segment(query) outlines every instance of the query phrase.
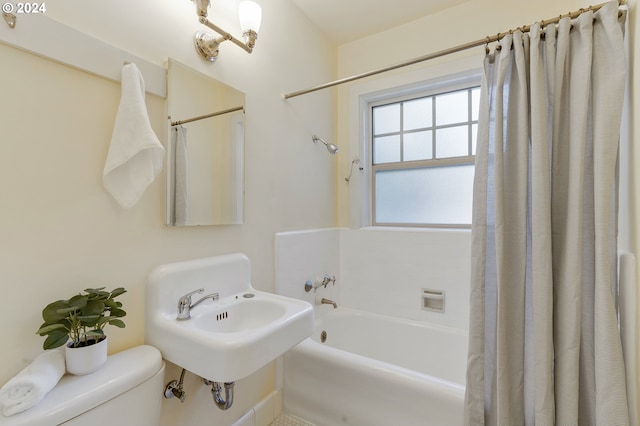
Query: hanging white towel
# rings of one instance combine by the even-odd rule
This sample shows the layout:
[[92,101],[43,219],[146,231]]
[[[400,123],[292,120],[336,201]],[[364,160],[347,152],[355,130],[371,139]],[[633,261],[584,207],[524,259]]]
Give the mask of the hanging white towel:
[[173,128],[173,151],[174,155],[173,162],[173,178],[171,182],[172,186],[172,200],[173,216],[172,225],[181,226],[187,225],[188,219],[188,170],[187,129],[181,126]]
[[160,174],[165,151],[151,127],[148,116],[145,103],[145,89],[143,77],[135,64],[129,63],[124,65],[122,69],[121,96],[109,150],[103,173],[103,183],[106,189],[123,208],[128,209],[136,203],[150,183]]
[[0,389],[0,405],[2,405],[2,411],[4,416],[10,416],[19,413],[28,409],[39,403],[56,385],[65,372],[65,363],[64,352],[60,350],[48,350],[37,356],[31,364],[26,367],[6,383]]

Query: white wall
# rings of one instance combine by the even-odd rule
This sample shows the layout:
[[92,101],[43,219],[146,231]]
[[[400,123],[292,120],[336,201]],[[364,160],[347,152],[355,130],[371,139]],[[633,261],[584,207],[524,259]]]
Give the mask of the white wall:
[[[311,141],[311,134],[333,135],[332,93],[286,103],[279,93],[335,77],[335,48],[286,0],[263,1],[263,25],[255,51],[250,55],[229,43],[223,44],[218,62],[212,65],[198,59],[192,45],[192,34],[201,28],[191,1],[116,0],[105,2],[68,1],[47,3],[47,16],[161,66],[170,56],[246,93],[245,221],[244,225],[171,229],[164,226],[165,185],[163,175],[151,185],[138,204],[128,211],[120,209],[102,188],[101,177],[120,94],[119,84],[0,45],[0,126],[2,133],[0,148],[0,272],[0,288],[4,302],[0,311],[5,347],[0,358],[0,383],[10,378],[40,351],[43,339],[34,333],[41,323],[40,311],[48,302],[70,296],[89,286],[124,286],[130,291],[121,297],[128,314],[125,330],[109,330],[111,353],[143,342],[144,288],[148,274],[157,264],[231,252],[244,252],[252,259],[254,287],[274,291],[274,235],[277,231],[335,226],[337,221],[334,186],[334,160]],[[163,424],[231,424],[274,388],[273,365],[237,383],[235,407],[224,413],[212,404],[209,390],[188,374],[186,381],[188,402],[164,401]],[[213,1],[212,20],[236,35],[240,30],[234,12],[239,1]],[[147,95],[147,105],[154,130],[164,145],[167,141],[166,100]],[[177,378],[179,369],[169,365],[167,378]],[[20,15],[17,25],[31,17]],[[0,31],[11,31],[2,21]]]
[[[372,228],[357,230],[340,228],[277,233],[276,238],[276,292],[316,304],[316,312],[333,308],[326,305],[319,307],[316,298],[327,298],[336,301],[340,305],[365,311],[422,321],[463,330],[468,330],[469,275],[470,271],[470,232],[466,230],[417,230],[383,228],[377,229]],[[445,311],[442,313],[422,310],[422,289],[445,291]],[[325,275],[336,275],[336,284],[308,292],[304,292],[304,282]]]
[[[469,308],[468,310],[471,236],[469,230],[436,230],[374,229],[370,228],[361,230],[344,229],[341,234],[341,302],[347,306],[367,311],[422,321],[468,331]],[[422,289],[445,292],[445,305],[442,313],[422,309]]]
[[[329,306],[318,308],[316,297],[323,297],[337,301],[341,300],[340,295],[345,285],[342,281],[341,270],[341,247],[340,243],[342,230],[335,228],[285,232],[276,234],[275,241],[276,276],[276,293],[306,301],[316,306],[316,310],[321,309],[329,309]],[[336,278],[335,284],[330,284],[326,287],[317,288],[308,292],[305,289],[305,282],[310,281],[314,284],[317,279],[321,279],[326,275]]]

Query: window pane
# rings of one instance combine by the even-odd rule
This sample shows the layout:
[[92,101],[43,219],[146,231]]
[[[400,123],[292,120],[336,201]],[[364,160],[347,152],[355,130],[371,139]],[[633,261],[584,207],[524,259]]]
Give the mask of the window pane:
[[393,135],[395,136],[379,137],[374,138],[373,163],[376,164],[400,161],[400,135]]
[[403,158],[404,161],[422,160],[433,158],[432,149],[432,131],[422,131],[424,132],[407,133],[404,135]]
[[475,124],[473,125],[472,126],[472,155],[476,155],[477,136],[478,126],[479,125]]
[[383,171],[376,172],[375,221],[379,224],[389,223],[424,224],[470,224],[472,213],[472,199],[474,168],[474,164],[425,168]]
[[480,88],[477,88],[472,90],[472,121],[477,121],[479,116],[479,104],[480,92]]
[[436,130],[436,158],[445,158],[450,157],[465,156],[469,155],[468,141],[469,142],[468,126],[464,125]]
[[465,90],[442,95],[436,97],[436,125],[443,125],[463,122],[468,121],[468,91]]
[[396,132],[400,132],[400,104],[396,103],[396,104],[381,106],[373,108],[373,127],[374,135]]
[[423,98],[410,101],[403,103],[403,131],[430,127],[432,126],[432,97],[427,98]]

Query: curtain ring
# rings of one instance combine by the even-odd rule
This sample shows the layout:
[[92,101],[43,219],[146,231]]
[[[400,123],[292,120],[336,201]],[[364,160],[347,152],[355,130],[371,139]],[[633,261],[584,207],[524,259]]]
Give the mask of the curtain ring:
[[485,49],[485,53],[488,55],[490,52],[489,45],[490,41],[490,37],[488,35],[486,38]]
[[501,38],[501,33],[497,33],[496,36],[496,40],[498,43],[496,47],[495,48],[496,51],[501,51],[502,47],[502,45],[500,43]]

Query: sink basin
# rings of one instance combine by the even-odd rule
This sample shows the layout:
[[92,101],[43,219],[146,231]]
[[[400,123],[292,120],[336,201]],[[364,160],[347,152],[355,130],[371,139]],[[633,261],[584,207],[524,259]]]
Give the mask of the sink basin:
[[[250,264],[248,258],[241,254],[233,254],[170,264],[160,266],[150,275],[147,287],[145,342],[158,348],[165,359],[202,377],[213,381],[230,382],[246,377],[267,364],[312,334],[313,328],[313,307],[307,302],[253,289],[250,283]],[[205,294],[219,293],[219,300],[206,300],[191,309],[191,319],[177,321],[177,305],[179,297],[203,287],[204,293],[192,295],[192,304]]]
[[[247,332],[258,329],[266,324],[273,323],[284,317],[287,312],[286,305],[282,304],[277,301],[269,300],[267,295],[261,294],[254,298],[240,298],[233,300],[229,304],[221,303],[218,309],[210,309],[199,314],[192,314],[192,319],[191,324],[195,328],[201,329],[217,333],[230,333]],[[247,293],[250,294],[255,296],[255,293]],[[195,311],[199,311],[196,307]]]

